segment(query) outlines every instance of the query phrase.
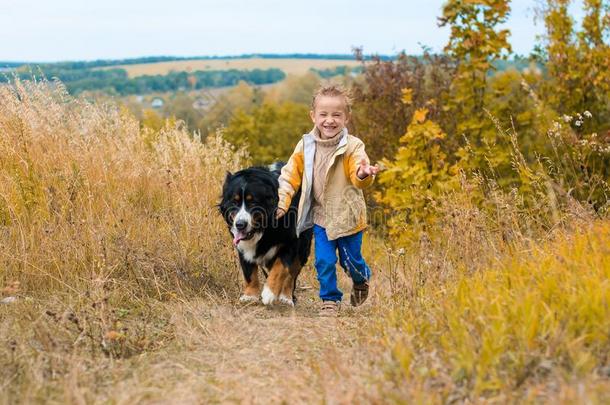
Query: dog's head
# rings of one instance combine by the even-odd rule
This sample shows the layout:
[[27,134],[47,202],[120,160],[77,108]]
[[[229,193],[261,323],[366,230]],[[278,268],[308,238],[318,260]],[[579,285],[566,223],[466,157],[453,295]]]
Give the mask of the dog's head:
[[249,168],[232,174],[228,172],[224,183],[222,200],[219,206],[221,212],[226,221],[233,236],[233,242],[236,247],[240,242],[256,238],[260,239],[265,228],[270,224],[274,217],[278,202],[278,186],[277,175],[264,168]]

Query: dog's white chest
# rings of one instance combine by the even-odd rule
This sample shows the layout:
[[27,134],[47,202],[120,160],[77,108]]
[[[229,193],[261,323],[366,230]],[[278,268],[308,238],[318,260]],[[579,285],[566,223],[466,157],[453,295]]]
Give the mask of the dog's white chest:
[[240,242],[237,247],[238,250],[246,261],[257,264],[263,266],[276,255],[279,246],[274,246],[267,251],[264,255],[260,256],[256,256],[256,252],[257,244],[261,237],[262,236],[255,235],[252,239]]

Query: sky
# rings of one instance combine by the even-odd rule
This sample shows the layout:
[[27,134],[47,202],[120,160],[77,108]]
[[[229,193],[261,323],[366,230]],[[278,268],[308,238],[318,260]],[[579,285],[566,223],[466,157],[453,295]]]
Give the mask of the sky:
[[[97,1],[75,0],[0,0],[0,61],[46,62],[68,60],[116,59],[146,56],[218,56],[257,53],[330,53],[349,54],[354,46],[363,47],[365,54],[393,55],[403,50],[411,54],[421,53],[422,44],[440,52],[448,38],[449,30],[438,27],[436,18],[441,14],[442,0],[307,0],[175,0],[171,1],[137,0],[111,0]],[[542,32],[542,23],[534,23],[534,10],[537,0],[512,0],[512,11],[507,27],[512,31],[511,42],[515,53],[528,54],[534,46],[536,35]]]

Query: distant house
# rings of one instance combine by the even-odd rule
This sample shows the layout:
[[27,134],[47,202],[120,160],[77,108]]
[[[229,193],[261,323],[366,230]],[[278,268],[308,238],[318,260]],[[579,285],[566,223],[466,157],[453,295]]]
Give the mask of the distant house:
[[198,98],[193,102],[192,106],[194,109],[201,110],[207,109],[210,105],[211,104],[211,100],[203,98]]
[[162,108],[164,104],[164,103],[163,99],[159,97],[155,97],[152,101],[151,103],[151,107],[154,108]]

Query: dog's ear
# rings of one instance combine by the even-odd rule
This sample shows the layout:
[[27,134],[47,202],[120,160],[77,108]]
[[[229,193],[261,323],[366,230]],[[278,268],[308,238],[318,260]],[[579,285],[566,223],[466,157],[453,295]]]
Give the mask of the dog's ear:
[[225,182],[231,181],[229,180],[232,178],[233,174],[229,171],[226,172]]
[[230,181],[233,176],[233,174],[227,170],[225,180],[223,186],[223,192],[226,191],[227,188]]

